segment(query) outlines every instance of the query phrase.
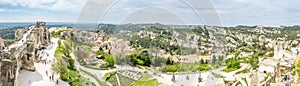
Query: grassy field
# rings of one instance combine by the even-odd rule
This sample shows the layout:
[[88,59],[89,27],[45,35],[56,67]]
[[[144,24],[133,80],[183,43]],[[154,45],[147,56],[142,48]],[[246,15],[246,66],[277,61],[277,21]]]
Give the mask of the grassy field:
[[248,83],[246,78],[242,78],[243,82],[244,80],[247,86],[248,86]]
[[111,83],[113,86],[118,86],[118,82],[115,74],[111,75],[107,81]]
[[108,68],[101,67],[97,65],[82,65],[82,66],[93,69],[100,70],[108,70]]
[[135,81],[133,79],[126,77],[117,73],[118,77],[120,81],[121,86],[129,86]]
[[152,75],[149,74],[145,74],[144,76],[132,84],[132,86],[158,86],[159,85],[157,80],[152,78]]
[[81,69],[79,70],[86,74],[94,78],[94,80],[95,78],[97,82],[102,86],[110,86],[105,82],[100,80],[94,75],[87,71]]
[[239,69],[235,68],[226,68],[221,71],[223,71],[229,73],[227,72],[231,72]]
[[9,45],[13,43],[14,41],[14,39],[5,39],[4,43],[5,45]]
[[111,73],[106,73],[104,79],[105,79],[109,82],[114,86],[118,86],[118,81],[116,76],[118,76],[119,82],[120,80],[120,85],[123,86],[129,86],[135,81],[133,79],[129,78],[115,72],[109,72]]
[[234,74],[248,73],[250,70],[248,69],[245,69],[240,71],[239,71]]

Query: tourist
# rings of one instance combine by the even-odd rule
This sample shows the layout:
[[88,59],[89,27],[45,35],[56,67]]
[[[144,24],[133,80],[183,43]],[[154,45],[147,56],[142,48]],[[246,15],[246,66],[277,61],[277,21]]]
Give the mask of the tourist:
[[54,81],[53,75],[52,74],[51,79]]

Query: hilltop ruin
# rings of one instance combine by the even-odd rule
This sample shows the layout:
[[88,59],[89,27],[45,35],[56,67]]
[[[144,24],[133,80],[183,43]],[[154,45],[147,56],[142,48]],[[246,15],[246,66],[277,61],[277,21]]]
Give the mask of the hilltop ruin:
[[46,48],[50,43],[50,33],[47,27],[45,22],[36,22],[36,24],[28,27],[24,27],[23,29],[20,29],[15,32],[15,39],[14,43],[10,45],[5,47],[3,38],[0,38],[0,86],[17,86],[18,84],[18,80],[17,79],[19,71],[23,69],[31,71],[35,71],[34,62],[39,62],[40,60],[40,53],[42,49],[46,49]]

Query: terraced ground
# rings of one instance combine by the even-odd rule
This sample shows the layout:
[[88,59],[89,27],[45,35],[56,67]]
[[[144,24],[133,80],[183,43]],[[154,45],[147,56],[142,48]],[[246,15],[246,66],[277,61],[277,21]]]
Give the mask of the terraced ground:
[[[120,74],[116,73],[117,74],[111,75],[111,77],[106,81],[110,82],[113,86],[118,86],[118,80],[116,79],[119,79],[120,83],[121,86],[130,86],[135,80],[132,79],[124,76]],[[118,77],[119,78],[116,77],[117,75]]]
[[147,74],[144,75],[144,76],[132,84],[132,86],[158,86],[159,84],[157,80],[158,79],[155,79],[151,76],[153,75]]

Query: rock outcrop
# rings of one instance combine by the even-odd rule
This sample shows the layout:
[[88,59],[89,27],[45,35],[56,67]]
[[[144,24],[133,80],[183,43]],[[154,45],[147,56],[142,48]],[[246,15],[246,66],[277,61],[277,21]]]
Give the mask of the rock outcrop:
[[5,49],[4,40],[1,36],[0,39],[0,51]]
[[23,34],[27,32],[25,31],[28,31],[28,29],[18,29],[17,31],[16,29],[15,36],[15,42],[21,39]]

